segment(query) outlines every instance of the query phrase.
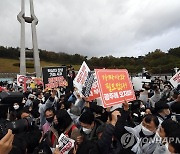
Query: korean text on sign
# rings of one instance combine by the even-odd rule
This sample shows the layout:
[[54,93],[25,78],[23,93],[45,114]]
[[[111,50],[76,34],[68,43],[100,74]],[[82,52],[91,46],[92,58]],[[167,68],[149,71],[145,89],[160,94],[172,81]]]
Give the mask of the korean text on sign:
[[102,99],[103,105],[104,107],[108,107],[119,104],[124,102],[124,100],[130,101],[135,99],[134,91],[132,85],[131,80],[130,82],[128,71],[124,69],[120,70],[102,69],[97,69],[99,70],[95,70],[99,87],[101,99]]

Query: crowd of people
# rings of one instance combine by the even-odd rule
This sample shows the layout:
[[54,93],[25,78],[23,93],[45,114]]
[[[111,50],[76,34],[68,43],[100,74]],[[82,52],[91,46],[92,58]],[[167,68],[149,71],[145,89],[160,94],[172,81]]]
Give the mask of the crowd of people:
[[[45,89],[44,91],[42,86],[36,86],[33,88],[28,88],[23,93],[22,88],[14,88],[14,85],[8,85],[7,90],[12,91],[18,91],[24,94],[21,102],[14,102],[8,106],[0,103],[0,123],[1,127],[0,131],[0,154],[39,154],[56,154],[63,153],[58,145],[59,145],[59,137],[63,134],[67,137],[74,140],[74,146],[66,153],[73,154],[146,154],[161,154],[180,153],[180,86],[173,88],[170,83],[159,78],[153,79],[151,83],[144,83],[141,91],[135,91],[136,96],[136,100],[129,102],[124,101],[124,103],[119,108],[103,108],[102,106],[98,106],[96,100],[90,101],[85,97],[81,97],[77,90],[73,86],[73,76],[69,76],[69,87],[62,87],[51,89]],[[9,126],[8,123],[16,125],[13,130],[5,126]]]

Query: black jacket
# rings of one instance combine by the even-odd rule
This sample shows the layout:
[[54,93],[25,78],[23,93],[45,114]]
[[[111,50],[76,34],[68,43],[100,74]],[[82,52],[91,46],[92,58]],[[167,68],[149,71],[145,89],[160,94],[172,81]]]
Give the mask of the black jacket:
[[[124,111],[124,109],[121,113],[121,116],[119,117],[115,127],[115,135],[119,141],[121,145],[122,148],[121,149],[120,153],[125,154],[133,154],[135,153],[131,151],[131,148],[136,144],[136,140],[134,137],[134,142],[131,147],[126,148],[126,139],[122,141],[122,139],[121,139],[123,135],[127,133],[128,135],[128,131],[126,130],[125,130],[124,126],[126,126],[128,122],[127,120],[129,116],[129,112],[128,111]],[[124,142],[124,146],[123,144],[122,142]]]
[[113,125],[109,124],[107,124],[104,131],[103,132],[102,136],[101,137],[97,142],[97,143],[100,153],[107,154],[116,154],[120,152],[121,148],[121,147],[119,142],[115,137],[113,142],[112,140],[113,135],[114,136],[115,131],[115,127]]
[[97,141],[98,140],[97,136],[96,131],[99,126],[104,124],[101,120],[97,119],[95,119],[94,124],[95,124],[93,129],[92,130],[90,134],[85,134],[82,130],[81,128],[80,133],[84,136],[84,140]]

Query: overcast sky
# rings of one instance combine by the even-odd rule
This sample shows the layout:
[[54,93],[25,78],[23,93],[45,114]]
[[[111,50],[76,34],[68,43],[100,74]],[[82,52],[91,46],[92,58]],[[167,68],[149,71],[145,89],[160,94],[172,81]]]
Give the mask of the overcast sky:
[[[38,48],[58,52],[65,52],[71,54],[78,53],[89,57],[96,56],[101,56],[112,55],[117,57],[126,56],[138,56],[147,54],[149,51],[153,51],[156,49],[160,49],[166,52],[169,48],[180,47],[180,0],[34,0],[35,13],[39,21],[37,26]],[[20,24],[17,20],[17,15],[20,11],[21,7],[21,0],[0,0],[0,46],[8,46],[17,47],[20,43]],[[31,28],[30,24],[27,24],[26,29],[26,45],[28,48],[32,48],[31,41]],[[25,0],[26,4],[26,16],[30,16],[29,9],[29,1]]]

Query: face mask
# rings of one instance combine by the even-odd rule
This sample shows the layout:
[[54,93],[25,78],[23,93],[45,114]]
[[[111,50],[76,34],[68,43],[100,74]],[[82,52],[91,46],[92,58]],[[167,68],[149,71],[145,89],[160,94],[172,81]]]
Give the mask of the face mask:
[[45,119],[50,123],[52,123],[54,118],[55,117],[50,117]]
[[19,105],[15,105],[13,106],[15,110],[19,109]]
[[149,130],[143,126],[142,127],[142,131],[144,135],[149,136],[154,134],[155,133]]
[[90,134],[92,130],[93,129],[88,129],[83,127],[82,129],[85,134]]
[[53,123],[53,127],[57,130],[58,130],[59,126],[58,124]]

